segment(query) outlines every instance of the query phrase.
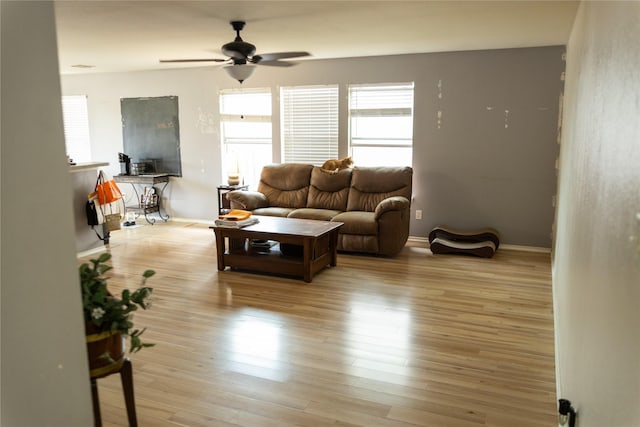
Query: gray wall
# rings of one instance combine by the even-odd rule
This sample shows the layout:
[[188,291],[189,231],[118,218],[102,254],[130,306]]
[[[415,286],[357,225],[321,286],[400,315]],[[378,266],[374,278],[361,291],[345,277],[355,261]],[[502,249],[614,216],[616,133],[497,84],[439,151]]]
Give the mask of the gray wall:
[[640,68],[640,2],[582,2],[568,46],[565,109],[561,154],[557,222],[557,241],[554,252],[553,286],[556,335],[556,356],[558,395],[571,400],[578,411],[579,427],[628,427],[640,425],[640,238]]
[[0,5],[1,23],[1,132],[2,146],[1,169],[1,281],[2,287],[1,322],[1,426],[13,427],[56,426],[63,427],[84,427],[92,425],[91,399],[79,280],[76,265],[76,253],[72,206],[71,183],[65,155],[53,7],[52,2],[13,2],[2,1]]
[[102,225],[96,226],[92,229],[87,223],[87,219],[85,206],[88,194],[94,190],[98,174],[96,168],[86,170],[75,170],[70,173],[72,192],[72,206],[74,218],[74,226],[76,242],[76,252],[86,254],[99,251],[104,249],[104,243],[96,236],[96,231],[102,236],[104,236]]
[[[412,209],[423,210],[423,220],[412,220],[411,235],[425,237],[433,226],[441,223],[460,228],[495,227],[501,232],[505,243],[550,247],[553,216],[552,198],[556,190],[555,162],[558,154],[557,131],[559,98],[562,90],[561,74],[564,70],[563,47],[538,48],[442,53],[380,57],[305,61],[291,68],[261,67],[244,83],[244,87],[270,87],[277,96],[279,86],[325,84],[339,84],[341,89],[340,128],[341,153],[346,154],[347,127],[346,88],[351,83],[415,82],[414,171],[414,199]],[[111,173],[118,173],[117,152],[122,150],[119,101],[121,97],[179,95],[183,178],[173,179],[165,194],[168,198],[165,204],[173,217],[210,220],[216,213],[215,187],[222,181],[217,104],[218,90],[240,86],[218,68],[207,68],[129,73],[70,75],[62,77],[63,94],[88,94],[93,161],[112,161]],[[274,108],[274,145],[279,146],[279,108]],[[442,118],[438,128],[438,110]]]

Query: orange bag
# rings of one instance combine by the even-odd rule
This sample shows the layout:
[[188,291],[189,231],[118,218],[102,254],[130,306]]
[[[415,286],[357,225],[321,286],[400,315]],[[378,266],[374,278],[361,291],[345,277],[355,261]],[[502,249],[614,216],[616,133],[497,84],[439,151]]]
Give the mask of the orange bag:
[[115,181],[112,179],[108,181],[105,181],[102,171],[100,171],[100,175],[96,187],[97,200],[100,205],[105,205],[121,199],[122,199],[122,194],[119,189]]

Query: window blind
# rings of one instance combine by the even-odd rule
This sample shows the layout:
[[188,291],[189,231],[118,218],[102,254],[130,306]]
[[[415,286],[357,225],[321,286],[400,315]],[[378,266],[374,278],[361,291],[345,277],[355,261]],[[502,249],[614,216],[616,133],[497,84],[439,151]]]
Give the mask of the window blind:
[[283,151],[283,162],[291,162],[310,163],[316,165],[322,165],[326,160],[338,158],[338,95],[339,91],[337,85],[328,85],[326,86],[311,86],[285,87],[281,88],[281,128]]
[[349,90],[349,150],[356,163],[365,166],[392,165],[411,165],[413,130],[413,107],[414,83],[396,83],[394,84],[364,85],[350,85]]
[[402,83],[398,84],[372,85],[351,85],[349,89],[350,111],[352,116],[362,115],[369,116],[377,114],[386,116],[393,115],[411,115],[413,107],[413,97],[414,87],[413,83]]
[[78,163],[91,161],[91,154],[89,124],[87,101],[87,97],[83,95],[77,96],[62,96],[63,124],[64,128],[66,152],[69,157]]
[[243,116],[266,116],[270,117],[272,113],[271,102],[271,93],[269,89],[255,89],[225,90],[220,92],[220,112],[222,115],[231,116],[239,119]]

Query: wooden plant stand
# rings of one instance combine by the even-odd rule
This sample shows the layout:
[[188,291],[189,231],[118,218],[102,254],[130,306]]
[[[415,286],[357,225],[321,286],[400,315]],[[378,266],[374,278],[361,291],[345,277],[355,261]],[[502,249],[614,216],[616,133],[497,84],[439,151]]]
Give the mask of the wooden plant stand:
[[104,375],[95,377],[91,376],[91,382],[92,398],[94,417],[94,426],[98,427],[102,426],[98,392],[97,379],[119,372],[121,377],[121,381],[124,395],[128,419],[130,427],[138,427],[136,413],[133,383],[132,366],[130,359],[126,358],[119,369],[108,373]]

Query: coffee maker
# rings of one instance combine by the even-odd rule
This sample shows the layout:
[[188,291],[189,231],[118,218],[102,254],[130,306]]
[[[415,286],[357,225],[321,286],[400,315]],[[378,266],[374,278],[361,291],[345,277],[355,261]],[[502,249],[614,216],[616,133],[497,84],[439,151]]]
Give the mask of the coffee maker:
[[130,175],[131,171],[131,162],[130,157],[123,153],[118,153],[121,170],[120,174],[123,175]]

